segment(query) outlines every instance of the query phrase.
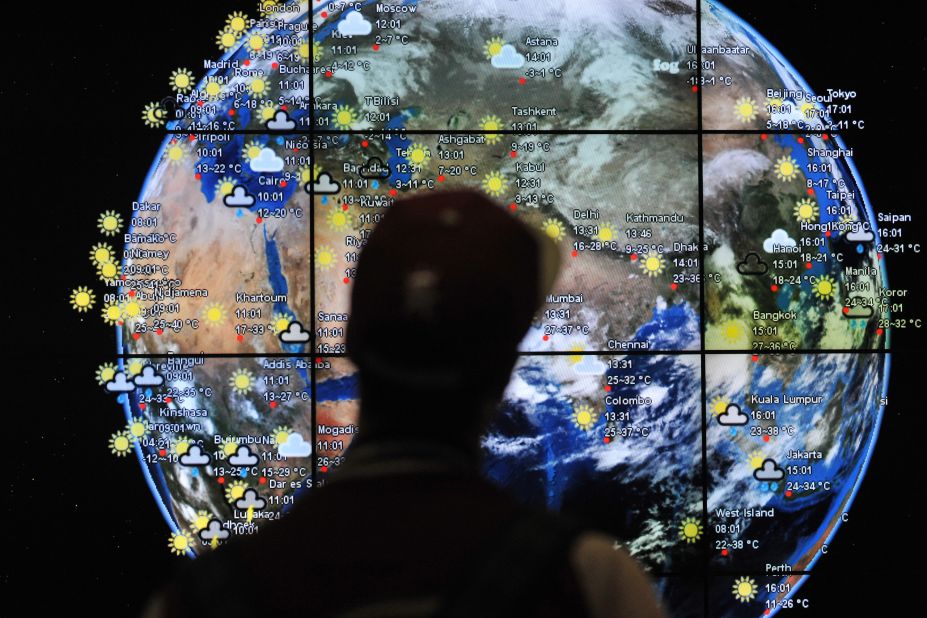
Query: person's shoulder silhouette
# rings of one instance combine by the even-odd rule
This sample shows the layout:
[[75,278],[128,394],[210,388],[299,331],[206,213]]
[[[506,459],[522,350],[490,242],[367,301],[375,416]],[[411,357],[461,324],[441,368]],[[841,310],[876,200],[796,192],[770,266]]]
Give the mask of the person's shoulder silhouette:
[[239,537],[187,565],[150,605],[149,616],[309,616],[345,618],[511,616],[662,616],[648,578],[614,540],[545,511],[526,508],[480,475],[480,440],[509,381],[520,343],[559,270],[559,255],[553,243],[477,192],[444,192],[395,202],[369,237],[359,259],[347,331],[347,351],[358,370],[361,407],[358,433],[346,452],[346,461],[281,518],[251,537]]

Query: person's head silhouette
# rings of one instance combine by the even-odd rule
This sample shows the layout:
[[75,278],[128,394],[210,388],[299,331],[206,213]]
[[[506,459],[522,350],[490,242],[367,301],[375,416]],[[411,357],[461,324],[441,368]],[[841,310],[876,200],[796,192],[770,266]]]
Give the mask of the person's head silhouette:
[[559,255],[552,241],[479,193],[455,191],[410,198],[393,204],[368,239],[359,259],[347,332],[347,353],[359,368],[362,406],[360,428],[365,439],[425,439],[473,450],[509,378],[517,356],[517,346],[526,333],[539,306],[558,272]]

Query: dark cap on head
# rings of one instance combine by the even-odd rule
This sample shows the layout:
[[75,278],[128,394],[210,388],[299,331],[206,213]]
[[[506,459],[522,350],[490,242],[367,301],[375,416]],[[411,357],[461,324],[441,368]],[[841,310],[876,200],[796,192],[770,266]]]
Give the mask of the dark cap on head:
[[361,252],[352,294],[351,313],[347,329],[347,351],[363,374],[421,389],[443,389],[459,387],[491,371],[494,363],[513,358],[518,342],[523,338],[544,295],[552,284],[560,261],[553,242],[477,192],[449,191],[417,196],[395,202],[369,237]]

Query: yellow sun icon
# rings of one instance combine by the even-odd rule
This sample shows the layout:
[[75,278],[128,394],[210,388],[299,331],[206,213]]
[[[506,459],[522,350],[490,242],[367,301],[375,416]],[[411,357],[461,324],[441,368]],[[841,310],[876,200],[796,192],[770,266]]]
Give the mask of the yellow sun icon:
[[97,220],[97,227],[104,235],[113,236],[120,232],[123,224],[123,218],[116,212],[111,210],[107,210],[100,215]]
[[249,50],[255,52],[263,50],[266,44],[266,40],[262,35],[258,34],[253,34],[247,38],[246,45]]
[[233,178],[229,176],[224,176],[218,180],[215,186],[215,191],[218,196],[223,197],[232,193],[236,184]]
[[248,86],[250,93],[255,96],[261,96],[269,91],[269,85],[263,78],[257,77],[252,79]]
[[785,103],[784,99],[778,98],[766,98],[766,108],[767,112],[771,115],[775,113],[780,113]]
[[185,159],[186,151],[180,143],[173,143],[168,146],[165,152],[165,157],[169,164],[179,164]]
[[340,105],[335,108],[332,119],[334,125],[336,129],[345,130],[349,130],[357,119],[356,111],[351,107],[347,105]]
[[243,33],[247,27],[247,16],[243,12],[237,11],[229,15],[226,21],[227,28],[236,33]]
[[490,195],[494,197],[500,196],[505,190],[507,184],[503,175],[497,171],[493,171],[484,176],[482,183],[483,189]]
[[646,275],[653,277],[657,276],[663,272],[665,268],[665,260],[659,252],[651,251],[641,258],[639,261],[640,266]]
[[749,340],[749,332],[745,323],[740,320],[728,320],[721,324],[720,333],[724,340],[728,343],[735,346],[745,346]]
[[164,126],[167,120],[167,111],[158,103],[153,102],[146,104],[142,111],[141,116],[146,126],[154,128]]
[[296,48],[296,54],[300,62],[304,64],[308,62],[310,54],[310,50],[308,38],[302,38]]
[[277,426],[273,431],[272,435],[275,442],[278,446],[287,442],[292,431],[291,427],[285,426]]
[[143,369],[145,365],[144,359],[134,358],[126,361],[124,365],[125,372],[131,377],[140,374]]
[[278,4],[277,0],[262,0],[259,4],[260,10],[262,14],[266,17],[275,14]]
[[828,300],[832,299],[837,289],[836,282],[833,278],[827,275],[822,275],[815,280],[812,285],[813,292],[815,296],[822,300]]
[[755,119],[757,115],[756,101],[749,97],[741,97],[736,101],[734,111],[735,115],[741,122],[746,123]]
[[799,172],[797,162],[794,158],[787,156],[783,156],[778,159],[775,164],[774,169],[777,179],[781,180],[790,181],[797,177]]
[[189,551],[194,541],[193,537],[188,533],[184,531],[172,532],[168,542],[168,546],[171,552],[176,555],[182,555]]
[[431,157],[431,153],[427,146],[420,143],[413,143],[409,148],[407,152],[406,158],[409,163],[416,166],[422,167],[427,164]]
[[210,325],[222,324],[225,320],[225,308],[219,303],[210,303],[203,308],[203,321]]
[[192,72],[185,68],[179,68],[174,70],[171,74],[169,82],[172,89],[176,92],[185,93],[192,89],[194,84],[193,81],[194,77]]
[[242,368],[235,371],[230,378],[229,382],[235,392],[242,394],[248,393],[253,388],[254,382],[254,376],[249,370]]
[[340,207],[336,207],[327,213],[326,220],[333,231],[342,231],[348,227],[349,221],[349,215]]
[[323,270],[330,270],[335,264],[337,259],[334,250],[327,246],[323,245],[316,248],[314,258],[316,268]]
[[493,37],[485,42],[483,49],[486,59],[490,60],[502,52],[505,42],[501,37]]
[[746,603],[756,598],[758,590],[755,579],[747,577],[740,577],[733,582],[732,593],[735,599],[742,603]]
[[113,433],[109,440],[109,444],[110,452],[119,457],[125,457],[132,448],[132,440],[130,435],[124,431]]
[[92,307],[95,301],[95,296],[92,290],[85,286],[80,286],[72,291],[70,298],[70,304],[72,308],[79,312],[86,312]]
[[294,318],[292,315],[283,313],[275,313],[272,317],[272,321],[274,333],[277,334],[287,330]]
[[248,485],[243,481],[237,480],[230,483],[226,489],[225,493],[226,501],[233,502],[242,498]]
[[105,282],[111,282],[120,276],[121,272],[121,265],[113,262],[106,262],[97,264],[97,273],[101,280]]
[[574,352],[574,354],[570,354],[567,358],[568,362],[573,365],[579,364],[582,360],[584,356],[580,353],[585,349],[582,343],[574,343],[570,345],[569,351]]
[[126,431],[131,437],[134,440],[140,440],[149,434],[149,427],[147,421],[141,417],[135,417],[127,424]]
[[264,144],[256,140],[252,140],[244,145],[242,151],[242,155],[245,160],[249,162],[259,157],[264,147]]
[[807,198],[798,201],[793,210],[793,214],[798,222],[810,222],[816,220],[819,216],[820,213],[819,208],[814,200]]
[[204,92],[207,99],[214,100],[218,98],[222,91],[222,84],[213,76],[207,78],[206,84],[204,88]]
[[219,32],[216,37],[216,43],[221,50],[226,51],[232,48],[237,42],[240,36],[229,28],[225,28]]
[[113,261],[115,256],[113,247],[111,245],[104,243],[98,243],[91,248],[90,255],[92,262],[97,265]]
[[813,118],[816,114],[816,108],[814,104],[810,102],[805,102],[800,106],[799,110],[802,116],[808,119]]
[[277,111],[277,107],[273,103],[268,101],[262,104],[258,110],[257,117],[262,124],[274,119]]
[[717,416],[726,412],[728,406],[730,402],[727,398],[720,396],[716,396],[710,403],[710,410],[713,415]]
[[102,316],[105,323],[109,325],[113,325],[121,321],[123,313],[121,307],[115,302],[105,303],[102,309]]
[[221,448],[222,452],[226,457],[230,457],[236,454],[238,449],[238,442],[232,438],[226,438],[222,443]]
[[318,165],[304,165],[298,169],[300,181],[303,184],[317,180],[319,175],[321,172],[321,167]]
[[486,143],[489,144],[493,144],[497,143],[502,139],[502,135],[497,132],[503,130],[502,122],[500,118],[494,115],[487,115],[480,119],[480,129],[487,132],[485,135]]
[[205,529],[209,526],[209,522],[211,518],[210,514],[204,510],[199,510],[196,514],[192,526],[194,530],[199,531]]
[[139,318],[143,315],[143,306],[138,300],[130,299],[122,304],[121,307],[122,313],[124,318],[132,319]]
[[595,425],[598,420],[598,413],[589,405],[582,404],[573,409],[572,420],[575,426],[585,431],[589,431]]
[[318,62],[322,60],[323,54],[323,48],[320,42],[314,41],[312,45],[312,57],[314,62]]
[[99,366],[95,374],[96,379],[98,384],[102,385],[114,378],[117,370],[114,363],[104,363]]
[[701,538],[703,531],[703,527],[701,523],[698,519],[691,517],[686,517],[681,523],[679,527],[679,538],[687,543],[694,543]]
[[178,456],[186,454],[192,444],[192,440],[184,436],[178,436],[171,441],[171,450],[174,455]]
[[610,242],[614,240],[616,235],[616,231],[610,224],[606,223],[599,227],[598,233],[595,235],[595,239],[602,242]]
[[748,455],[748,459],[750,467],[755,470],[763,468],[764,463],[765,459],[764,455],[759,451],[753,451]]
[[546,235],[553,240],[558,241],[563,240],[565,233],[563,224],[558,219],[548,218],[542,223],[541,228]]

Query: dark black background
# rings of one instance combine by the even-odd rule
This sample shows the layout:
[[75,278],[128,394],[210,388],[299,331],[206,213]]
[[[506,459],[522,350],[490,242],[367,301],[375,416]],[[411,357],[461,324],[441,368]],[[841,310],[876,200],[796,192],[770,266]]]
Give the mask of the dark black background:
[[[14,31],[6,66],[11,75],[0,83],[8,152],[15,158],[5,163],[7,273],[14,286],[4,292],[8,336],[0,344],[6,346],[6,469],[10,471],[3,518],[2,581],[7,607],[1,615],[71,615],[94,607],[106,615],[132,616],[179,560],[167,551],[168,530],[133,458],[117,461],[105,448],[106,439],[123,423],[120,409],[93,382],[96,365],[112,359],[113,334],[94,313],[82,318],[66,306],[70,288],[94,280],[86,255],[96,237],[95,218],[102,209],[124,210],[136,196],[161,138],[139,121],[143,104],[169,95],[168,77],[173,68],[188,67],[201,76],[198,60],[219,57],[213,40],[227,13],[238,8],[254,16],[256,3],[165,0],[144,8],[145,17],[129,17],[122,9],[82,10],[49,21],[44,28]],[[815,2],[783,1],[727,3],[781,50],[818,93],[832,87],[858,90],[857,111],[867,122],[866,130],[845,135],[876,211],[916,212],[923,199],[910,191],[915,179],[923,176],[923,120],[919,105],[924,93],[924,33],[908,29],[910,17],[886,4],[885,13],[871,3],[861,12],[840,0]],[[921,480],[920,443],[926,426],[917,403],[921,337],[912,332],[895,332],[890,404],[869,472],[844,527],[800,594],[812,600],[811,616],[858,614],[864,606],[894,607],[915,601],[920,582],[917,572],[895,566],[902,560],[922,560],[925,536],[912,499]],[[891,287],[908,287],[918,304],[921,260],[886,258]]]

